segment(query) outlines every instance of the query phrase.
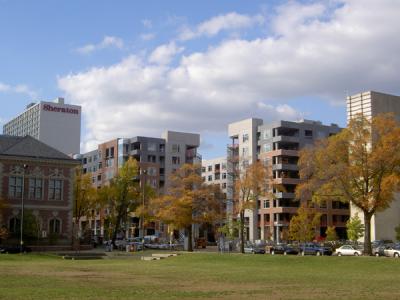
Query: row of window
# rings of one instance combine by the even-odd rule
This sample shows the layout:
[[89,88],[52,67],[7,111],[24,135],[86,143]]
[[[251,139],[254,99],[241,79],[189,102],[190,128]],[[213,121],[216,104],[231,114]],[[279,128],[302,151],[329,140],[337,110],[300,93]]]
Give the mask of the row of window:
[[[214,180],[226,179],[227,178],[227,174],[225,173],[221,173],[223,174],[216,173],[214,176]],[[213,181],[213,175],[208,175],[207,178],[207,181]],[[206,177],[203,177],[203,181],[205,181],[206,179]]]
[[[28,193],[28,199],[42,200],[44,195],[44,180],[40,178],[29,178],[28,183],[29,192]],[[48,179],[48,200],[62,200],[62,191],[63,181],[59,179]],[[23,186],[22,177],[18,176],[9,177],[8,196],[14,198],[22,198],[22,188]]]
[[[50,219],[48,223],[48,229],[50,234],[61,234],[61,220],[57,218],[52,218],[54,219]],[[17,233],[20,231],[20,227],[21,221],[20,223],[20,218],[14,217],[9,220],[9,228],[8,228],[10,233]]]

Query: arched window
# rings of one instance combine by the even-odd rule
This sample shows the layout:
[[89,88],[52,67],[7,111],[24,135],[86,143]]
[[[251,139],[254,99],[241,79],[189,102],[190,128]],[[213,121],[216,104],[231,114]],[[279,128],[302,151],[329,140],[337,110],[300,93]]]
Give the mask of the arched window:
[[49,232],[52,233],[60,234],[61,232],[61,221],[58,219],[54,218],[49,221]]
[[9,229],[10,233],[16,233],[20,231],[20,219],[16,217],[12,217],[9,221]]

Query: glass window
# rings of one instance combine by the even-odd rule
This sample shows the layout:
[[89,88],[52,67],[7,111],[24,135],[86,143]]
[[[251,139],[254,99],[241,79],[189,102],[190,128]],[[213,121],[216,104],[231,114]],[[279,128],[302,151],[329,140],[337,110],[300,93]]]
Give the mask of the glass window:
[[29,181],[29,198],[32,199],[42,199],[43,183],[42,179],[36,178],[30,178]]
[[173,144],[172,147],[172,152],[175,153],[176,153],[180,152],[180,149],[179,144]]
[[61,221],[58,219],[51,219],[49,223],[49,232],[55,234],[60,234],[61,232]]
[[263,150],[264,152],[268,152],[272,150],[272,144],[270,143],[265,143],[267,144],[263,144]]
[[242,140],[243,142],[247,142],[249,140],[249,136],[246,132],[244,135],[243,133]]
[[212,166],[210,166],[212,165],[208,166],[208,171],[212,171]]
[[62,200],[62,180],[56,179],[50,179],[49,182],[49,200]]
[[263,203],[263,208],[269,208],[270,207],[270,203],[269,200],[264,200]]
[[271,138],[272,136],[272,130],[270,129],[265,129],[263,132],[263,138],[266,139]]
[[9,196],[12,197],[17,198],[21,198],[22,194],[22,177],[18,177],[12,176],[13,177],[9,177]]
[[156,144],[154,143],[148,143],[148,148],[147,146],[148,151],[156,151],[157,149]]

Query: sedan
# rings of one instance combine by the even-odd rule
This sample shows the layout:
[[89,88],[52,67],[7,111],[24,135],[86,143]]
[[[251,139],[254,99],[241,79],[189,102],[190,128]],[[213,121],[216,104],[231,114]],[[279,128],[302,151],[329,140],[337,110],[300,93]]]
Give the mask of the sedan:
[[388,248],[384,250],[384,252],[385,256],[399,258],[400,256],[400,247],[388,247]]
[[277,245],[273,247],[270,250],[271,255],[280,254],[289,255],[287,254],[297,255],[299,252],[299,250],[291,245]]
[[343,245],[335,250],[335,254],[338,256],[346,255],[347,256],[358,256],[362,255],[362,251],[357,249],[350,245]]
[[265,249],[260,247],[254,246],[248,246],[244,247],[244,249],[245,254],[246,253],[253,254],[265,254]]

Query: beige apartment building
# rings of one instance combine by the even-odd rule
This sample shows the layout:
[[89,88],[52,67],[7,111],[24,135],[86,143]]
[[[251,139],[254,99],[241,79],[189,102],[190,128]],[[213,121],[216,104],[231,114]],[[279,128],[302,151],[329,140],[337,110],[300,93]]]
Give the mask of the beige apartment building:
[[[360,113],[369,118],[374,117],[381,113],[393,113],[396,119],[400,122],[400,97],[398,96],[372,91],[368,91],[347,97],[347,119],[348,121],[355,116]],[[376,213],[371,220],[371,240],[396,240],[395,227],[400,224],[400,196],[398,193],[389,208],[388,208],[382,212]],[[363,212],[353,206],[351,208],[351,215],[358,213],[359,217],[363,220]]]

